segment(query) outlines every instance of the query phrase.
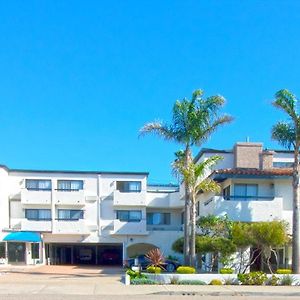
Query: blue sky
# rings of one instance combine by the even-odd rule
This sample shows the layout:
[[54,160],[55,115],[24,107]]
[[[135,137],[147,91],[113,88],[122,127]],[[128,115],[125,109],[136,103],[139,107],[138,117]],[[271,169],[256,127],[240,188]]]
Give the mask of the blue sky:
[[0,162],[14,168],[94,170],[121,171],[150,171],[150,182],[176,182],[170,172],[170,164],[179,145],[167,143],[156,137],[138,138],[138,130],[146,122],[156,119],[169,120],[173,103],[177,99],[190,96],[194,89],[203,88],[207,95],[221,94],[228,100],[224,110],[235,117],[235,122],[215,133],[205,147],[230,148],[237,141],[244,141],[248,135],[251,141],[262,141],[266,147],[278,147],[270,138],[270,127],[279,119],[285,117],[270,105],[275,92],[283,87],[300,94],[300,1],[225,1],[175,1],[153,1],[0,1],[0,132],[1,139]]

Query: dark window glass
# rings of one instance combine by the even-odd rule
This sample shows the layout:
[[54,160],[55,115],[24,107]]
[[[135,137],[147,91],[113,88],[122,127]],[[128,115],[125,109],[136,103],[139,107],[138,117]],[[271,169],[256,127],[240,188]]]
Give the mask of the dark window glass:
[[57,183],[57,188],[58,190],[69,191],[75,191],[82,190],[83,188],[83,180],[58,180]]
[[47,180],[33,179],[26,179],[26,189],[29,190],[51,190],[51,180]]
[[230,200],[230,185],[228,186],[227,187],[223,189],[223,198],[226,200]]
[[257,200],[258,194],[258,185],[256,184],[235,184],[234,187],[234,199],[238,201]]
[[116,184],[117,190],[121,191],[119,192],[124,192],[128,193],[133,192],[141,192],[141,182],[139,181],[117,181]]
[[294,163],[292,162],[273,162],[273,167],[276,168],[292,168]]
[[39,259],[39,243],[32,243],[31,246],[31,253],[32,259]]
[[25,218],[29,220],[33,220],[37,221],[42,220],[51,220],[51,210],[49,209],[25,209]]
[[5,243],[4,242],[0,242],[0,258],[5,258]]
[[170,214],[171,213],[150,212],[152,213],[147,213],[147,224],[150,225],[170,225]]
[[76,220],[83,219],[84,215],[84,211],[82,210],[75,210],[59,209],[58,212],[58,220]]
[[137,222],[141,221],[142,217],[142,212],[139,210],[134,210],[130,211],[126,210],[118,210],[117,213],[117,219],[121,220],[119,221],[132,222]]

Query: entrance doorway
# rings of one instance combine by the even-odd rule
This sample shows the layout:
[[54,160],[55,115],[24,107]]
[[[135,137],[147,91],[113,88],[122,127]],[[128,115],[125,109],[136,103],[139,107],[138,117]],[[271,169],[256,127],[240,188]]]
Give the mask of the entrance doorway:
[[11,263],[21,263],[19,264],[25,263],[25,252],[26,248],[25,243],[17,242],[8,242],[8,262]]

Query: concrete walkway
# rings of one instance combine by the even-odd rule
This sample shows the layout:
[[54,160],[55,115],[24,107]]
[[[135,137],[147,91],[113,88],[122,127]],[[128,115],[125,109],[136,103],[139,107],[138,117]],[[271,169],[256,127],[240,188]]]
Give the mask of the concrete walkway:
[[169,297],[191,296],[210,296],[219,297],[223,299],[235,296],[235,298],[256,296],[260,298],[265,297],[294,297],[300,300],[300,287],[296,286],[290,287],[285,287],[279,286],[275,287],[265,286],[258,287],[242,286],[194,286],[172,285],[161,285],[125,286],[121,281],[121,270],[114,268],[90,268],[74,267],[54,266],[46,267],[24,269],[20,268],[7,270],[2,269],[0,279],[0,299],[9,299],[9,295],[17,297],[11,299],[27,299],[42,299],[52,295],[56,299],[68,299],[69,296],[81,296],[85,295],[86,300],[100,295],[111,296],[128,296],[138,299],[142,294],[145,299],[146,296]]

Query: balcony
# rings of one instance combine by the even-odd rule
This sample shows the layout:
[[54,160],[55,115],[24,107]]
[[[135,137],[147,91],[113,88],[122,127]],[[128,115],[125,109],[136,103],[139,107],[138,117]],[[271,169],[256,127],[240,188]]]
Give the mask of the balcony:
[[157,192],[153,192],[151,193],[147,193],[147,207],[160,208],[182,208],[184,205],[184,199],[180,198],[180,196],[179,192],[167,193]]
[[85,220],[81,219],[77,220],[55,220],[54,223],[53,234],[80,234],[82,235],[89,234],[89,232],[88,228],[85,223]]
[[147,225],[147,231],[183,231],[183,225],[177,225],[179,226],[173,225]]
[[120,192],[119,190],[115,190],[113,194],[113,205],[116,206],[145,206],[146,204],[146,193],[145,191],[137,192]]
[[84,191],[82,190],[57,190],[54,192],[55,198],[54,197],[55,204],[62,205],[85,205],[85,200]]
[[39,205],[50,205],[51,203],[51,190],[32,190],[22,189],[21,192],[21,202],[22,204]]
[[250,222],[269,221],[282,218],[283,203],[283,199],[280,197],[272,197],[274,196],[266,197],[239,197],[231,196],[227,199],[225,199],[221,196],[215,196],[204,202],[204,207],[201,207],[200,211],[200,215],[206,215],[210,214],[215,215],[227,215],[230,220],[237,221]]
[[110,234],[115,235],[147,235],[150,233],[146,231],[146,220],[142,220],[139,222],[123,222],[117,219],[113,221],[113,229],[110,233]]
[[39,220],[39,221],[23,219],[21,222],[21,230],[24,231],[30,231],[47,232],[51,232],[52,228],[51,227],[51,220]]

